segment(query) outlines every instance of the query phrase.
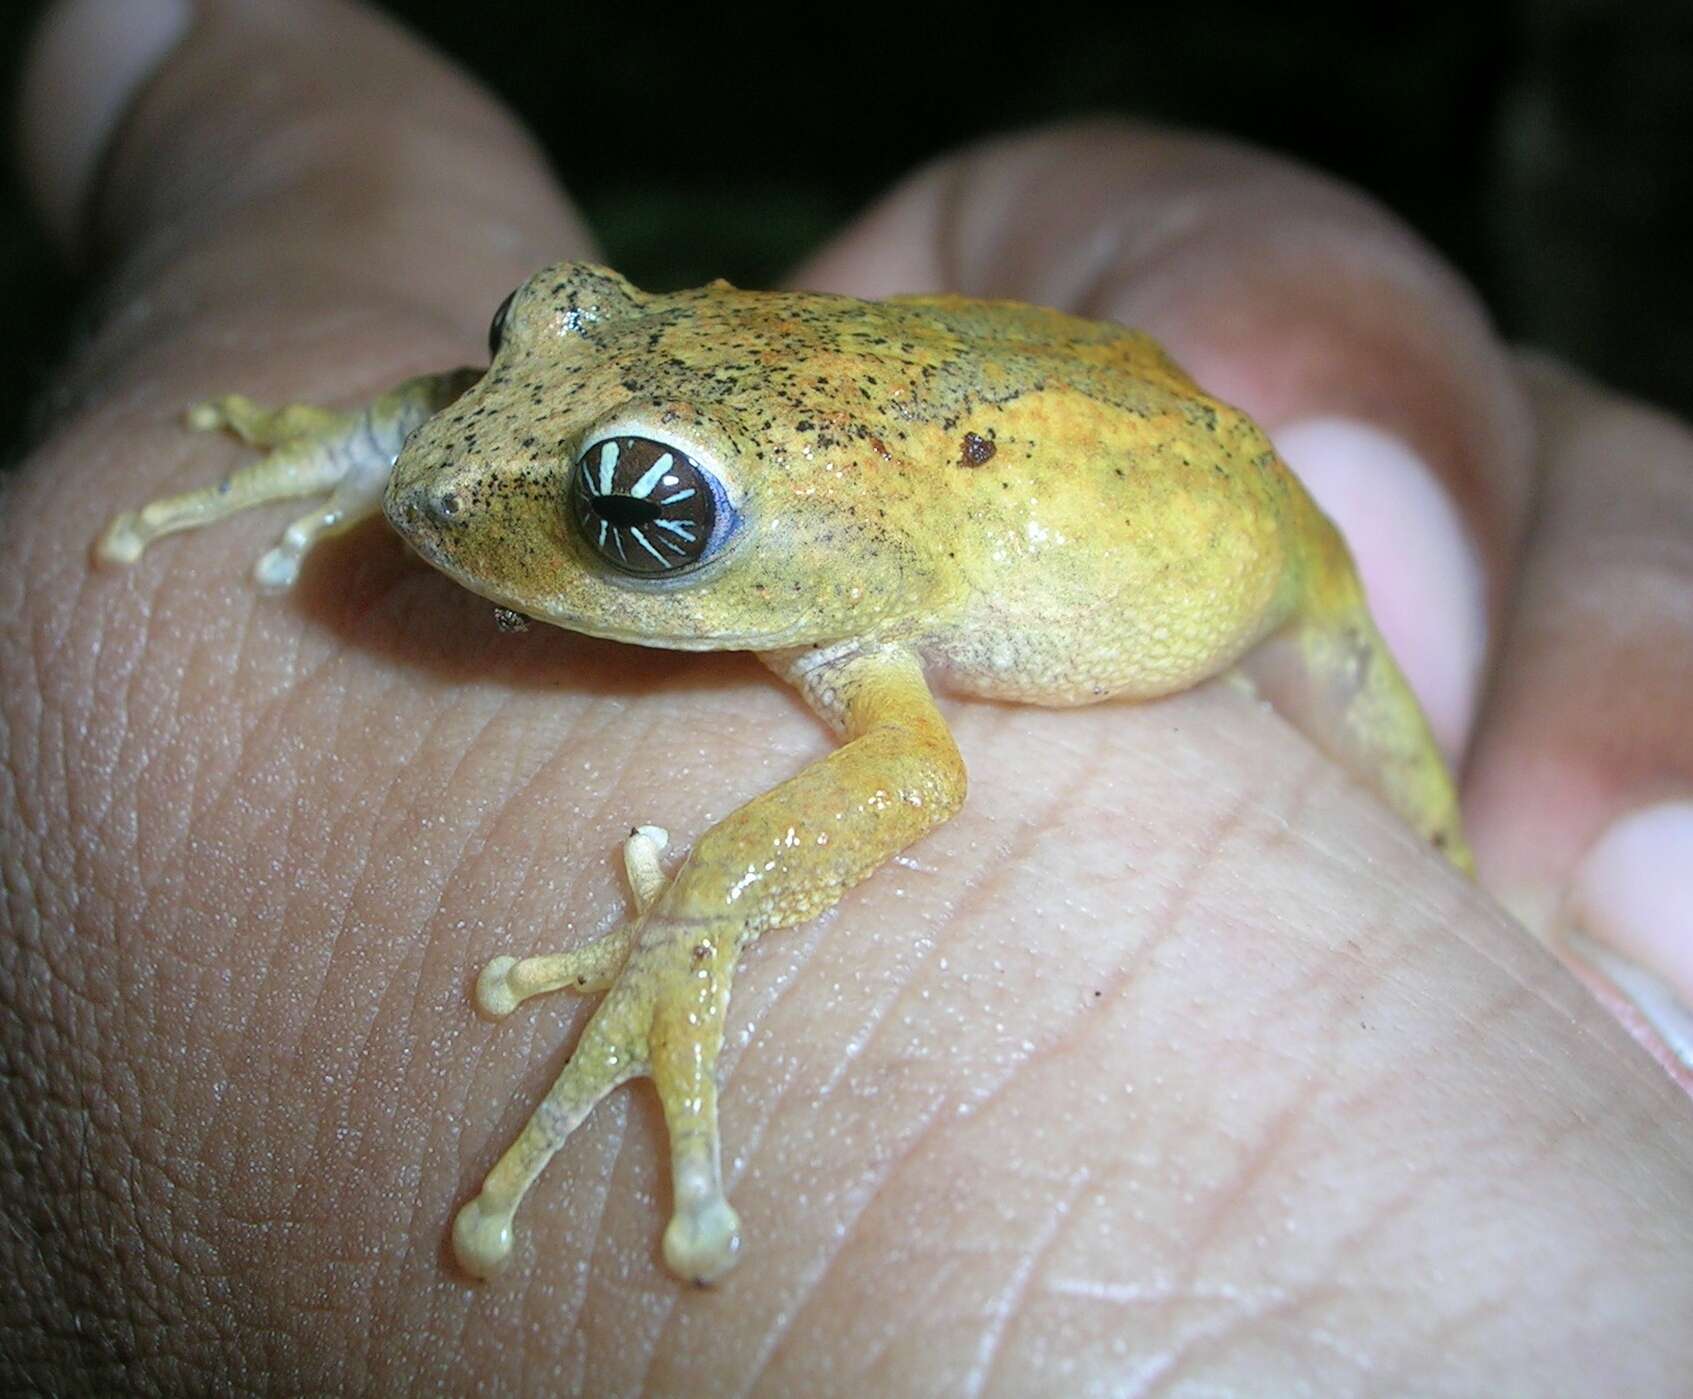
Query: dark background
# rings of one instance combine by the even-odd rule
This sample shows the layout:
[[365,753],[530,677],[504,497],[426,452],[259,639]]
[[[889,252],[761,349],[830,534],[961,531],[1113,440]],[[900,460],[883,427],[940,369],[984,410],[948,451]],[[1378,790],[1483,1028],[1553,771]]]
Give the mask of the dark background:
[[[1361,5],[1355,0],[1297,0],[1275,7],[1243,0],[1184,0],[1098,9],[1051,3],[1008,10],[824,5],[760,24],[743,7],[391,0],[385,6],[461,61],[514,107],[552,152],[569,140],[565,178],[619,269],[655,290],[724,275],[746,285],[764,285],[894,178],[931,156],[977,136],[1074,115],[1110,112],[1218,130],[1296,155],[1367,189],[1420,230],[1479,287],[1509,337],[1549,347],[1615,383],[1693,414],[1693,0],[1520,0],[1514,4]],[[8,174],[0,218],[0,309],[9,332],[0,343],[0,460],[12,460],[25,438],[28,405],[76,332],[78,287],[55,263]],[[40,3],[0,7],[0,50],[15,68]]]

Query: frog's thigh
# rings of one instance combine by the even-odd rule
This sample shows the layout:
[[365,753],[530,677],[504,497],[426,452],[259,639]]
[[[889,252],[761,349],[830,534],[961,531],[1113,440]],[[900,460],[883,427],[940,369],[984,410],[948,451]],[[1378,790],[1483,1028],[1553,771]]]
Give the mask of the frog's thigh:
[[664,1235],[664,1258],[675,1273],[694,1281],[710,1281],[733,1265],[740,1245],[739,1223],[722,1190],[715,1076],[734,967],[740,950],[761,932],[806,920],[833,904],[843,891],[957,809],[966,785],[961,760],[912,655],[885,649],[834,663],[825,674],[792,677],[849,740],[842,748],[734,813],[709,832],[640,924],[633,950],[552,1090],[455,1223],[455,1248],[467,1271],[486,1276],[503,1262],[512,1247],[512,1216],[535,1177],[600,1097],[631,1076],[651,1074],[663,1106],[671,1143],[674,1213]]
[[1292,617],[1245,660],[1245,670],[1280,712],[1353,775],[1376,790],[1399,815],[1461,870],[1473,874],[1473,861],[1463,834],[1457,791],[1426,718],[1375,625],[1347,551],[1333,526],[1307,501],[1303,594]]

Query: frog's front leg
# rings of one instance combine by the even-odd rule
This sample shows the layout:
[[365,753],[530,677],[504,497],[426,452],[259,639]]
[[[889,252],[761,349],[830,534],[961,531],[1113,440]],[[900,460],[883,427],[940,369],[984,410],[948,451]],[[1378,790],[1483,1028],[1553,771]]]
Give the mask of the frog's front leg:
[[187,413],[188,426],[199,431],[228,429],[250,444],[269,449],[263,458],[228,475],[215,485],[156,500],[112,519],[95,546],[95,558],[102,563],[126,565],[135,562],[149,544],[164,534],[201,527],[262,504],[328,493],[325,503],[295,520],[255,565],[256,582],[269,591],[292,585],[306,554],[319,540],[380,512],[391,466],[410,431],[458,397],[482,371],[459,370],[410,379],[358,411],[340,412],[299,404],[269,409],[236,394],[199,403]]
[[[553,1088],[454,1222],[455,1251],[466,1271],[485,1277],[499,1268],[512,1250],[512,1219],[526,1191],[568,1136],[606,1092],[633,1077],[651,1075],[663,1107],[670,1140],[674,1205],[662,1244],[667,1265],[681,1277],[704,1284],[726,1273],[740,1250],[739,1221],[723,1195],[715,1076],[734,967],[741,951],[762,932],[808,920],[836,902],[844,891],[959,808],[966,787],[962,761],[910,651],[893,647],[866,650],[808,667],[803,658],[769,658],[848,741],[833,754],[738,810],[705,834],[684,866],[628,930],[582,950],[595,967],[615,955],[619,936],[627,938],[627,957]],[[524,963],[505,964],[494,980],[502,984]]]

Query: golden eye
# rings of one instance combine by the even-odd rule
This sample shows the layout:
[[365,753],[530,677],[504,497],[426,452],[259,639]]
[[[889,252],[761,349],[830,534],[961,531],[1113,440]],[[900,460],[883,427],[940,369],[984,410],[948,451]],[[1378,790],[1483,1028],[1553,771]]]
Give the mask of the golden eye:
[[674,445],[639,436],[618,436],[595,441],[584,451],[574,472],[571,491],[574,515],[586,541],[608,564],[628,573],[651,576],[681,572],[703,561],[720,544],[719,509],[722,488],[717,479]]

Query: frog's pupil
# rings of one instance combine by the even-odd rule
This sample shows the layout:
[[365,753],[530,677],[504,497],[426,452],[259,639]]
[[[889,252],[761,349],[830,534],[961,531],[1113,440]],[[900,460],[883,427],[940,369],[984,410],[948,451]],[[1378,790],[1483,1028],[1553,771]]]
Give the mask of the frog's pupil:
[[648,524],[657,519],[663,511],[655,501],[624,495],[597,495],[590,498],[590,506],[597,515],[615,526],[621,527]]

